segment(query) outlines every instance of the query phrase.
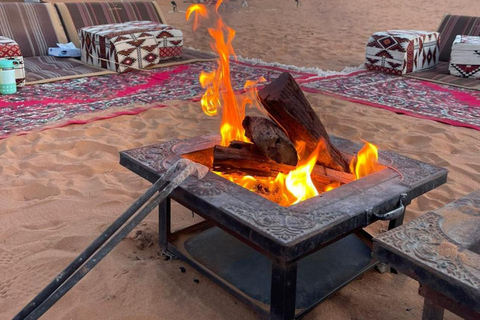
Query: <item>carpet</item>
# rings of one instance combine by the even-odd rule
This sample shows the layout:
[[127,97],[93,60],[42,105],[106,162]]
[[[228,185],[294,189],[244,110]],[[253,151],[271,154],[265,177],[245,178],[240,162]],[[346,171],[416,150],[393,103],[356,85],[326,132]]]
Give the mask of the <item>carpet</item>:
[[404,75],[404,77],[428,81],[436,83],[443,84],[460,87],[468,89],[476,90],[480,90],[480,80],[472,78],[463,78],[451,75],[448,69],[450,63],[446,62],[440,61],[435,69],[407,74]]
[[331,95],[345,100],[380,108],[415,117],[438,121],[447,124],[480,130],[480,91],[472,90],[433,83],[409,78],[370,71],[360,71],[345,75],[337,75],[324,77],[312,78],[301,83],[303,91]]
[[[195,100],[204,92],[198,80],[198,76],[202,70],[210,71],[216,68],[216,62],[210,61],[172,66],[156,69],[82,78],[71,79],[22,87],[17,94],[0,96],[0,139],[15,135],[73,124],[81,124],[127,114],[136,114],[153,107],[164,107],[163,102],[170,100]],[[231,69],[232,82],[235,90],[241,91],[245,80],[255,80],[262,76],[270,81],[276,78],[285,69],[240,62],[231,62]],[[299,72],[289,70],[299,82],[313,76],[313,73]]]
[[[201,70],[214,70],[217,62],[210,61],[170,66],[158,69],[73,79],[22,87],[17,94],[0,96],[0,139],[15,135],[73,124],[82,124],[123,115],[137,114],[150,108],[164,107],[163,102],[171,100],[185,100],[196,101],[204,91],[197,80]],[[241,92],[245,80],[255,80],[262,76],[269,82],[277,77],[281,72],[288,71],[293,75],[304,91],[331,95],[342,99],[385,109],[412,116],[480,130],[480,91],[476,91],[402,77],[367,71],[333,74],[316,69],[307,69],[277,64],[269,65],[256,59],[245,62],[231,62],[232,82],[236,91]]]

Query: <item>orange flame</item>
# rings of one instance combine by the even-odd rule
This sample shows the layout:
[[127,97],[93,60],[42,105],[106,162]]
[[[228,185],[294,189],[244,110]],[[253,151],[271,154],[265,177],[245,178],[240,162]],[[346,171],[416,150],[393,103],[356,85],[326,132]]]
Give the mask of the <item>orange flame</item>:
[[[378,160],[378,149],[375,145],[368,142],[364,141],[365,143],[361,150],[358,152],[357,156],[352,159],[350,163],[350,171],[353,173],[355,180],[359,179],[377,171],[376,164]],[[341,182],[332,182],[325,187],[324,192],[328,192],[341,186]]]
[[[200,76],[200,83],[206,90],[201,100],[202,108],[206,114],[212,116],[217,114],[219,108],[222,107],[222,119],[220,132],[222,136],[221,146],[228,146],[232,140],[245,141],[249,141],[245,136],[242,124],[244,117],[245,109],[243,104],[240,108],[233,89],[230,76],[230,55],[236,56],[232,44],[235,35],[235,31],[224,23],[222,19],[218,14],[218,9],[223,1],[217,1],[216,6],[217,22],[215,28],[208,28],[208,32],[213,40],[211,44],[212,49],[218,54],[218,66],[216,70],[211,72],[202,72]],[[206,6],[194,4],[187,9],[187,21],[192,13],[196,13],[195,20],[198,16],[197,13],[204,17],[208,16]],[[194,31],[198,25],[198,20],[194,21]]]
[[340,187],[341,183],[337,181],[335,181],[329,184],[325,187],[324,192],[327,192],[337,188]]
[[356,157],[351,161],[350,166],[350,171],[354,174],[356,179],[359,179],[368,175],[376,171],[375,166],[378,160],[378,148],[374,144],[364,141],[365,143],[361,150],[358,152]]
[[218,11],[220,7],[223,2],[223,0],[219,0],[216,2],[215,9],[218,15]]
[[323,142],[323,139],[318,145],[316,149],[309,156],[306,160],[300,160],[295,170],[290,171],[286,178],[285,183],[288,190],[296,199],[294,204],[318,195],[318,192],[311,178],[311,174],[318,158],[318,154]]
[[194,12],[195,15],[194,20],[193,31],[197,30],[197,29],[199,25],[198,21],[198,17],[199,15],[205,18],[209,17],[208,16],[208,12],[206,6],[202,4],[194,4],[190,6],[189,6],[186,12],[186,20],[188,21],[190,17]]
[[258,91],[256,87],[259,83],[267,82],[265,81],[267,80],[263,77],[258,78],[260,79],[254,80],[246,80],[245,84],[244,85],[245,95],[243,96],[241,106],[242,110],[245,110],[248,105],[250,105],[250,107],[256,107],[258,110],[263,111],[263,110],[259,101],[258,95]]
[[214,82],[215,76],[215,71],[207,73],[202,71],[199,78],[202,88],[206,88],[205,92],[201,99],[201,105],[203,110],[206,115],[211,116],[215,116],[218,112],[218,108],[222,105],[219,97],[214,93],[219,91],[217,83]]
[[[236,56],[232,44],[236,32],[224,23],[218,12],[219,8],[223,1],[219,0],[216,4],[215,9],[217,20],[215,28],[207,28],[212,39],[211,47],[218,54],[217,69],[210,72],[201,72],[199,79],[201,85],[205,92],[201,99],[202,109],[206,115],[215,116],[221,108],[222,118],[220,130],[222,137],[221,146],[228,146],[232,140],[244,141],[248,142],[242,124],[247,106],[256,106],[261,110],[256,87],[259,83],[267,81],[262,77],[256,81],[247,80],[244,87],[245,93],[242,100],[238,100],[233,89],[230,76],[230,56]],[[254,177],[249,175],[217,173],[225,178],[284,206],[291,205],[318,195],[318,191],[310,177],[317,160],[319,151],[324,147],[325,141],[321,140],[312,154],[306,154],[306,143],[300,142],[295,145],[298,154],[299,160],[296,168],[287,174],[280,173],[275,177]],[[357,179],[374,171],[372,161],[377,161],[364,148],[357,155],[358,161],[352,160],[351,167]],[[207,6],[195,4],[187,8],[187,21],[192,14],[195,14],[194,30],[198,28],[198,17],[208,17]],[[340,182],[333,182],[326,186],[324,191],[328,191],[340,186]]]

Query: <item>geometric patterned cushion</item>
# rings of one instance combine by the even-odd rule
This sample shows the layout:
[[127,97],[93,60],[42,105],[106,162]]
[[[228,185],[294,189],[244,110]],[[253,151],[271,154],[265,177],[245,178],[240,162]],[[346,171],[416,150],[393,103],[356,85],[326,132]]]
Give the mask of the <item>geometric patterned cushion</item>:
[[443,19],[438,29],[441,38],[440,45],[440,56],[439,60],[442,61],[449,62],[451,53],[452,45],[457,35],[480,36],[480,17],[459,16],[455,15],[446,15]]
[[24,57],[37,56],[45,56],[48,52],[48,47],[55,47],[58,42],[65,43],[67,39],[57,13],[53,5],[48,3],[0,3],[0,35],[7,37],[17,42],[20,47]]
[[77,47],[81,47],[78,34],[78,30],[85,27],[90,26],[109,24],[122,23],[132,21],[150,21],[163,24],[167,24],[162,12],[157,2],[153,1],[144,2],[140,1],[104,2],[80,2],[58,3],[55,4],[64,24],[69,40],[73,42]]
[[391,31],[378,32],[374,33],[368,41],[366,49],[366,55],[365,66],[370,70],[381,71],[397,75],[419,71],[427,70],[435,67],[438,63],[439,49],[438,39],[440,35],[436,32],[431,32],[412,30],[389,30]]
[[450,73],[453,75],[465,78],[469,78],[480,79],[480,37],[459,35],[455,39],[452,46],[449,68]]
[[82,28],[79,32],[81,53],[81,58],[83,62],[118,72],[122,72],[134,69],[142,69],[152,65],[157,64],[162,60],[182,55],[183,39],[182,32],[167,25],[149,21],[131,21],[125,23],[102,25]]

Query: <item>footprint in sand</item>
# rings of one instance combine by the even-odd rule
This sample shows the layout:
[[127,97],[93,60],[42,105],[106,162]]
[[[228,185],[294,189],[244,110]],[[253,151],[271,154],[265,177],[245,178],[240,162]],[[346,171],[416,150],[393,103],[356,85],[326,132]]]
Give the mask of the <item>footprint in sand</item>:
[[55,271],[54,262],[51,262],[51,266],[41,265],[34,265],[35,261],[24,261],[28,259],[22,259],[17,263],[3,270],[2,274],[0,276],[0,298],[3,300],[25,300],[30,299],[42,289],[44,285],[50,281],[55,275]]
[[426,146],[431,144],[432,138],[428,136],[424,135],[414,135],[406,137],[402,140],[405,145],[409,145],[417,147],[422,146]]
[[96,142],[96,141],[83,140],[76,142],[74,148],[68,151],[71,154],[77,157],[89,156],[94,152],[108,153],[113,155],[118,156],[118,149],[110,145],[103,143]]
[[41,230],[56,231],[60,230],[67,226],[67,223],[64,222],[59,220],[53,220],[46,222],[35,223],[33,224],[23,225],[22,228],[33,231],[37,230]]
[[6,250],[0,249],[0,270],[5,270],[6,268],[20,259],[20,256],[16,254],[10,252]]
[[51,185],[45,185],[38,182],[33,182],[26,185],[20,186],[12,189],[13,193],[13,197],[17,200],[41,200],[59,195],[61,193],[59,188],[55,186]]

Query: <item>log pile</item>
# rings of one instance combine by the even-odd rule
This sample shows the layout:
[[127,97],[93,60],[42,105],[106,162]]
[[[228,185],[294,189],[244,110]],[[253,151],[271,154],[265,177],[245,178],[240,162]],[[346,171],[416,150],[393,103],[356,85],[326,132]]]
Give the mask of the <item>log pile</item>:
[[312,179],[322,184],[328,184],[332,182],[346,183],[353,180],[346,157],[332,144],[324,126],[294,79],[289,73],[282,73],[278,78],[263,88],[258,93],[261,102],[267,112],[270,119],[259,117],[245,117],[243,124],[246,136],[252,143],[233,141],[229,147],[216,146],[213,155],[213,170],[228,173],[241,172],[251,175],[275,177],[279,172],[287,173],[294,169],[299,160],[305,159],[321,144],[317,162],[312,174]]

